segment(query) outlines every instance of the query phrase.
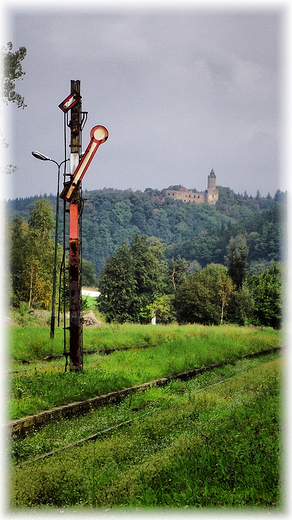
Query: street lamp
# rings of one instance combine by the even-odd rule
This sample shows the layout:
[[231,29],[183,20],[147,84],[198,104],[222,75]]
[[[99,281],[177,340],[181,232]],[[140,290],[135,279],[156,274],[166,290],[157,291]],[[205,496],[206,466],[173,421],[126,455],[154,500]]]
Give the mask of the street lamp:
[[54,259],[53,282],[52,307],[51,316],[51,322],[50,337],[52,338],[54,337],[55,323],[55,309],[56,287],[56,275],[57,253],[58,226],[59,204],[59,193],[60,171],[61,165],[70,159],[66,159],[60,163],[52,159],[37,151],[32,151],[32,155],[36,158],[40,160],[46,161],[50,161],[56,164],[58,168],[57,192],[56,211],[55,234],[55,246]]

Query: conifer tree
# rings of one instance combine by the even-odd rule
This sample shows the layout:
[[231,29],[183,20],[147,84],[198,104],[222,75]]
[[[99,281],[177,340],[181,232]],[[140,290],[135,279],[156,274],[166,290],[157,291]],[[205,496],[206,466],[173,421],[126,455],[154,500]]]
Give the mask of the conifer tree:
[[236,289],[240,289],[246,277],[247,268],[248,250],[246,243],[245,235],[238,235],[234,238],[232,237],[229,242],[227,249],[227,254],[226,259],[228,268],[228,272],[232,280],[236,287]]
[[161,294],[161,290],[164,279],[163,247],[160,241],[156,238],[150,239],[140,234],[136,234],[129,245],[124,241],[122,245],[118,247],[115,254],[107,260],[99,281],[99,290],[101,294],[98,298],[97,302],[99,310],[104,314],[108,322],[115,321],[121,323],[126,321],[135,322],[150,322],[152,315],[152,308],[155,298]]

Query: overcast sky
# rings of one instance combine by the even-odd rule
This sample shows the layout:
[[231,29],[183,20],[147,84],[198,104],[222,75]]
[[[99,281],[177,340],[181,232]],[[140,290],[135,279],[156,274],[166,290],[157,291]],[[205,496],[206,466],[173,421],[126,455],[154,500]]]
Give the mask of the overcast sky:
[[71,9],[72,2],[60,1],[59,8],[52,2],[11,4],[6,11],[7,29],[3,44],[12,40],[15,51],[20,46],[27,47],[27,55],[23,63],[25,78],[17,83],[17,91],[24,96],[27,107],[23,110],[10,105],[8,120],[11,128],[6,128],[10,144],[8,161],[16,165],[18,170],[9,177],[4,197],[11,198],[56,193],[57,167],[53,163],[37,161],[30,153],[36,149],[60,163],[64,158],[63,113],[57,106],[70,94],[70,80],[81,80],[82,109],[88,112],[88,119],[83,131],[83,152],[88,144],[91,127],[103,124],[109,131],[109,140],[100,146],[83,180],[83,189],[93,190],[108,187],[143,191],[148,187],[161,189],[177,183],[201,191],[206,189],[208,175],[213,167],[217,178],[217,185],[229,187],[237,193],[247,193],[254,196],[258,189],[262,195],[287,189],[282,151],[284,82],[283,67],[285,55],[284,11],[281,3],[240,4],[236,2],[204,4],[205,8],[196,2],[149,3],[147,9],[137,1],[134,5],[120,2],[102,9],[80,1],[83,10]]

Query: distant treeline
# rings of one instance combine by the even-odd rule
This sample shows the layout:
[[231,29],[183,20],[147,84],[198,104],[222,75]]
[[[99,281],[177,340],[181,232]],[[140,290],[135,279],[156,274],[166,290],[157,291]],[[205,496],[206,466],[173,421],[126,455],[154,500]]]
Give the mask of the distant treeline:
[[[150,237],[158,237],[165,245],[165,259],[185,258],[191,265],[203,267],[211,263],[225,263],[226,249],[231,238],[240,234],[245,236],[248,249],[248,261],[250,268],[256,269],[258,265],[267,265],[272,262],[281,260],[282,240],[285,224],[285,211],[287,194],[279,190],[273,196],[262,197],[259,192],[253,197],[246,194],[237,194],[229,188],[219,186],[219,200],[215,206],[204,204],[188,204],[163,197],[163,191],[148,188],[143,192],[139,191],[107,189],[82,192],[85,200],[82,218],[82,257],[94,264],[97,276],[101,273],[107,258],[113,255],[117,247],[125,240],[129,242],[138,233]],[[9,200],[6,204],[10,220],[17,216],[24,220],[28,218],[38,196],[28,198]],[[59,242],[62,244],[63,214],[61,202],[60,209]],[[55,212],[56,196],[43,196],[50,201]]]

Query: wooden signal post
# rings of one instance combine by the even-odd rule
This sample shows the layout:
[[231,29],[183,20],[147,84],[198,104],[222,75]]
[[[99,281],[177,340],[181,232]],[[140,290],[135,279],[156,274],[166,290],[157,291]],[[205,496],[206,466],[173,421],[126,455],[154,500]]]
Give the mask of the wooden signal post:
[[[80,254],[80,227],[79,223],[80,211],[80,187],[75,192],[69,207],[69,296],[70,324],[69,328],[70,334],[70,371],[81,371],[83,367],[83,352],[82,333],[81,310],[81,283]],[[70,128],[71,132],[70,151],[70,172],[72,177],[78,165],[81,152],[81,96],[79,100],[71,109],[71,115]],[[80,96],[80,81],[71,80],[71,95],[75,92]]]
[[96,151],[100,144],[106,141],[108,137],[108,132],[106,128],[102,126],[95,126],[90,133],[90,142],[81,158],[81,152],[82,112],[81,107],[80,84],[79,80],[71,80],[71,94],[58,106],[66,113],[70,108],[71,112],[71,120],[69,124],[71,129],[70,154],[70,181],[65,183],[60,197],[64,199],[64,204],[69,203],[69,296],[70,324],[69,328],[70,334],[70,348],[69,352],[70,360],[70,371],[81,371],[83,367],[83,346],[82,331],[81,308],[81,247],[80,224],[82,200],[80,196],[81,184],[82,179],[90,164]]

